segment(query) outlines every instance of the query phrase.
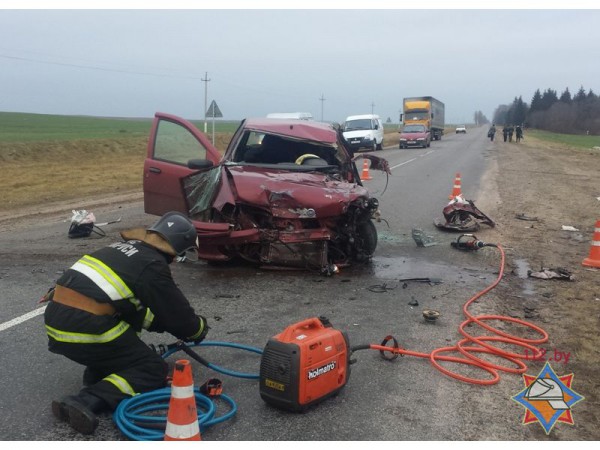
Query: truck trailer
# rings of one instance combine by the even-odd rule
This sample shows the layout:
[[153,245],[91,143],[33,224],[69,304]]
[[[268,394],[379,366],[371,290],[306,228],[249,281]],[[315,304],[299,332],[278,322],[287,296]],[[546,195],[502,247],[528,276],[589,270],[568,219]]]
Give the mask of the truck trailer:
[[403,103],[403,114],[401,114],[400,120],[404,126],[411,124],[421,124],[426,126],[430,131],[432,140],[439,140],[442,138],[445,121],[444,108],[444,103],[430,96],[424,97],[416,97],[404,98]]

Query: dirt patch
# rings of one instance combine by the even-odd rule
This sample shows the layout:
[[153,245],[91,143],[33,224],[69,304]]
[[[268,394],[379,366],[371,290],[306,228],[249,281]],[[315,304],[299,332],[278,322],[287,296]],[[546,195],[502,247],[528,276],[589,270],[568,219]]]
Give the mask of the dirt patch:
[[[485,240],[498,242],[506,249],[507,257],[505,280],[493,292],[494,307],[499,313],[529,321],[545,329],[549,334],[549,341],[541,346],[546,352],[542,361],[548,361],[559,375],[575,373],[574,389],[586,399],[578,404],[574,413],[577,432],[562,437],[573,439],[598,439],[600,435],[597,425],[600,420],[598,411],[600,383],[597,374],[600,357],[600,270],[583,267],[582,262],[589,254],[596,221],[600,219],[600,152],[592,149],[588,150],[574,149],[529,138],[520,144],[495,142],[492,150],[493,162],[482,183],[486,187],[477,205],[497,222],[497,228],[486,232]],[[575,281],[543,280],[527,277],[528,270],[538,271],[541,267],[564,268],[572,273]],[[567,365],[558,359],[559,352],[571,354]],[[533,366],[527,373],[536,376],[541,368],[539,363]],[[573,227],[580,231],[562,231],[562,225]]]

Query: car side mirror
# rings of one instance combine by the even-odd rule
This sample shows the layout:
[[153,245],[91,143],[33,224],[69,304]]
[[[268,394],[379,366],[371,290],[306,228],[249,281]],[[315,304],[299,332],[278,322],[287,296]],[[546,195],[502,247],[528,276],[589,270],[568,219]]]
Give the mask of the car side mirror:
[[205,159],[192,159],[188,161],[187,166],[190,169],[194,170],[198,170],[210,168],[214,166],[213,162],[209,160]]

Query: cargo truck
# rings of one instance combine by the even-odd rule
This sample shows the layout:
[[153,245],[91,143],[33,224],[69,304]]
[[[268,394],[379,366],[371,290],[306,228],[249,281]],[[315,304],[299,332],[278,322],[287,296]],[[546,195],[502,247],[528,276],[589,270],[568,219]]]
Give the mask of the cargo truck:
[[440,140],[443,134],[445,118],[444,115],[444,104],[433,97],[428,96],[426,97],[416,97],[404,98],[403,103],[403,112],[400,117],[400,121],[404,126],[412,124],[421,124],[426,126],[430,131],[432,140]]

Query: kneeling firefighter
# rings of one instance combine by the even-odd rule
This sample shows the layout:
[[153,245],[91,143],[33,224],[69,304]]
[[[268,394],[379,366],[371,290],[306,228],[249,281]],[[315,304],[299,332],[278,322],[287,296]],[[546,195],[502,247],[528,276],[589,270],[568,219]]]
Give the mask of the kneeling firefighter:
[[177,212],[169,212],[147,229],[132,229],[120,233],[124,241],[115,243],[81,258],[58,279],[55,287],[46,296],[49,301],[45,314],[45,324],[49,340],[49,350],[86,366],[83,376],[84,388],[76,395],[67,396],[52,402],[52,412],[59,419],[67,422],[80,433],[89,434],[94,432],[98,424],[97,412],[115,409],[120,401],[140,393],[162,388],[166,385],[168,370],[166,362],[137,336],[143,329],[156,332],[168,332],[180,340],[198,343],[204,339],[209,329],[205,318],[196,314],[187,299],[174,282],[169,266],[176,256],[184,255],[187,250],[197,249],[197,235],[194,226],[186,216]]

